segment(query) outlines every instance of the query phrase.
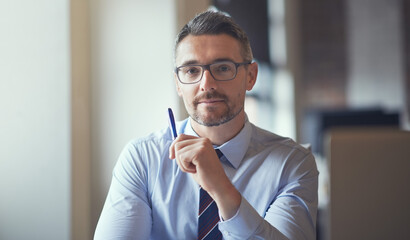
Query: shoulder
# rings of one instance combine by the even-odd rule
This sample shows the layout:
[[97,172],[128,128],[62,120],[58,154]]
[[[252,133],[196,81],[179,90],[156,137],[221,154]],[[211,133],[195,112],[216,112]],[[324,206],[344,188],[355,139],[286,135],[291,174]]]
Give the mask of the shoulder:
[[[163,159],[165,152],[167,155],[169,147],[173,141],[173,137],[171,131],[168,126],[161,129],[153,132],[145,136],[132,139],[126,145],[123,151],[122,155],[127,153],[132,155],[138,158],[142,158],[146,160]],[[179,128],[179,132],[182,132],[187,120],[176,122],[177,128]]]
[[166,158],[170,144],[172,143],[172,139],[170,131],[166,128],[148,134],[148,135],[130,140],[125,146],[121,152],[115,165],[114,172],[117,177],[124,176],[128,176],[134,179],[144,179],[148,181],[149,176],[155,176],[155,172],[160,168],[164,158]]
[[297,143],[293,139],[286,137],[284,137],[263,129],[251,124],[252,128],[252,132],[251,143],[252,147],[261,148],[266,148],[272,150],[289,152],[294,151],[299,152],[304,155],[311,154],[311,151]]
[[147,148],[160,147],[164,145],[164,144],[168,142],[172,142],[172,138],[170,130],[168,128],[164,128],[157,131],[151,133],[145,136],[132,139],[127,145],[127,147],[135,148],[136,149]]
[[286,183],[292,179],[299,179],[303,177],[312,178],[317,180],[318,173],[316,163],[314,156],[310,150],[300,145],[290,138],[280,136],[270,132],[254,126],[252,134],[251,144],[250,145],[255,157],[258,156],[263,159],[261,165],[270,170],[276,169],[278,175],[279,175],[284,179],[288,179]]

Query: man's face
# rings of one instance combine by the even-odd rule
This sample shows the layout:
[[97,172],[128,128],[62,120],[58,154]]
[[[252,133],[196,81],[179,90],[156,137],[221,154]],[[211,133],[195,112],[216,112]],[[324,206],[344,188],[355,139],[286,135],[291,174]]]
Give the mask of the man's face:
[[[233,80],[227,81],[216,81],[212,76],[208,70],[204,71],[201,81],[194,84],[183,84],[179,82],[177,76],[175,75],[176,84],[178,93],[183,99],[186,109],[193,120],[202,125],[209,126],[217,126],[231,120],[243,111],[246,90],[251,90],[255,82],[256,74],[253,70],[256,66],[248,65],[248,69],[244,66],[239,66],[237,70],[237,75]],[[206,35],[194,36],[190,35],[186,37],[180,42],[176,51],[176,66],[191,64],[211,64],[223,60],[229,60],[237,63],[245,61],[241,55],[240,46],[239,42],[231,36],[224,34],[218,35]]]

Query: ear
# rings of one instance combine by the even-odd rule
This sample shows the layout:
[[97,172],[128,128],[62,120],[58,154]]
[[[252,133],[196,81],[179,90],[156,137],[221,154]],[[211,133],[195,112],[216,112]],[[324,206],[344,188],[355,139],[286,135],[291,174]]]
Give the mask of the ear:
[[180,84],[177,76],[175,72],[174,75],[174,79],[176,87],[177,92],[180,97],[182,97],[182,90],[180,88]]
[[254,85],[255,85],[258,72],[258,65],[255,61],[248,66],[247,80],[246,85],[246,90],[251,91]]

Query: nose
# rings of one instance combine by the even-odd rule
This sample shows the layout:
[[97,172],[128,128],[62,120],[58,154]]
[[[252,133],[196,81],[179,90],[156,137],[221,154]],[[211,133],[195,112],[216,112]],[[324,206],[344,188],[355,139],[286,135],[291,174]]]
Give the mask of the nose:
[[202,78],[200,82],[200,85],[201,91],[206,91],[215,90],[217,87],[217,82],[213,77],[209,70],[207,69],[208,70],[204,70]]

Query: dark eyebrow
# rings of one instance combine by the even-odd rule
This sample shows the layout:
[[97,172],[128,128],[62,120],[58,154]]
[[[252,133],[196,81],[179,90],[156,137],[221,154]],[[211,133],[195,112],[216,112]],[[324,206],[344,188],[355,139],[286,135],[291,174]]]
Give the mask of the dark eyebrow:
[[215,59],[212,63],[214,63],[226,61],[235,62],[233,59],[227,58],[217,58],[219,59]]
[[[196,60],[189,60],[184,62],[179,66],[194,65],[203,65],[201,64]],[[212,64],[214,63],[226,61],[235,62],[233,59],[227,58],[219,58],[215,59],[210,63],[207,64]]]
[[193,65],[197,65],[200,63],[196,60],[189,60],[184,62],[179,66]]

